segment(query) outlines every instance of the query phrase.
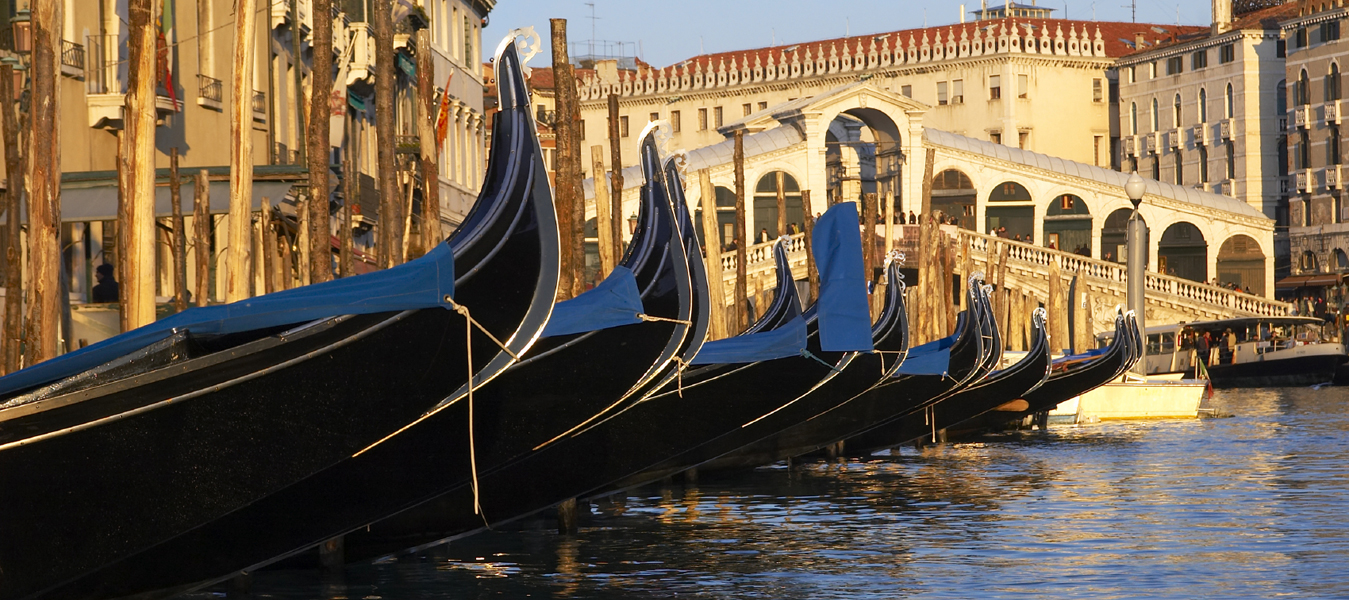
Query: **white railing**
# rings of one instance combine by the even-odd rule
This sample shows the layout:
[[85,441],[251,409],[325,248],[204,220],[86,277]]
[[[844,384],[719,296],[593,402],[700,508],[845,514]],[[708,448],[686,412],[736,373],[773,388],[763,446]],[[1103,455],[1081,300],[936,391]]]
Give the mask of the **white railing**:
[[[962,230],[968,237],[973,256],[988,262],[990,248],[995,241],[1008,245],[1008,264],[1033,265],[1047,269],[1051,263],[1057,262],[1064,273],[1077,273],[1083,276],[1108,282],[1110,287],[1123,291],[1128,278],[1125,265],[995,237],[966,230]],[[1148,293],[1167,294],[1173,298],[1221,307],[1237,313],[1266,316],[1285,316],[1291,308],[1289,304],[1178,277],[1148,272],[1146,286]]]
[[1324,118],[1327,125],[1340,123],[1339,106],[1339,100],[1333,100],[1328,102],[1324,106]]
[[1331,165],[1325,168],[1325,182],[1328,189],[1340,189],[1342,181],[1341,176],[1341,165]]
[[1294,124],[1296,128],[1307,128],[1311,122],[1310,112],[1311,108],[1309,105],[1302,105],[1293,108],[1294,116]]
[[[746,267],[747,273],[775,268],[773,250],[776,240],[752,245],[746,248]],[[787,250],[789,263],[793,265],[799,263],[804,264],[806,259],[805,238],[803,232],[787,236]],[[723,252],[721,258],[723,274],[733,278],[737,267],[737,253],[733,251]]]

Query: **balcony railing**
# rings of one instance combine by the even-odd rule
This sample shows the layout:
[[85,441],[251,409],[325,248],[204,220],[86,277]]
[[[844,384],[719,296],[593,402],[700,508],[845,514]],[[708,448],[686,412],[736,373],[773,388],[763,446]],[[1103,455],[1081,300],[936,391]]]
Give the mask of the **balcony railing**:
[[420,137],[416,135],[396,135],[395,138],[396,153],[405,154],[420,154]]
[[265,122],[266,119],[267,107],[266,97],[264,93],[259,91],[255,91],[252,101],[252,110],[254,114],[254,121]]
[[62,39],[61,46],[61,64],[63,74],[78,76],[83,76],[86,64],[86,54],[84,45]]
[[[198,95],[199,99],[213,103],[218,107],[223,103],[223,81],[206,75],[198,74]],[[255,111],[257,110],[255,102]]]

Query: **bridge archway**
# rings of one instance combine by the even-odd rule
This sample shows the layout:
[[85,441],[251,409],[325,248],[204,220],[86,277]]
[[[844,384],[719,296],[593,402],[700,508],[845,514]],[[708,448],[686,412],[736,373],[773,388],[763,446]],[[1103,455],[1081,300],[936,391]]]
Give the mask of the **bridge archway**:
[[1349,270],[1349,255],[1343,249],[1337,248],[1334,251],[1334,266],[1335,270],[1341,272]]
[[770,238],[774,239],[790,231],[778,231],[778,216],[777,199],[779,191],[784,195],[785,222],[790,230],[790,224],[795,224],[799,229],[804,223],[804,215],[801,192],[798,182],[792,175],[780,170],[765,173],[757,182],[753,198],[753,230],[756,243],[760,241],[757,236],[764,228],[768,231]]
[[1199,282],[1207,282],[1207,244],[1202,232],[1193,224],[1182,221],[1168,226],[1164,231],[1158,245],[1159,270],[1168,274]]
[[[1105,220],[1101,232],[1101,245],[1099,257],[1103,260],[1124,263],[1127,259],[1127,225],[1133,210],[1128,208],[1120,208],[1110,213]],[[1146,228],[1145,220],[1145,241],[1150,240],[1150,230]]]
[[931,187],[931,209],[934,213],[938,211],[957,218],[962,229],[976,230],[977,192],[970,177],[958,169],[946,169],[934,175]]
[[830,204],[842,201],[859,201],[863,194],[877,193],[879,215],[884,215],[885,202],[891,202],[897,213],[902,205],[902,138],[896,121],[886,111],[868,106],[863,101],[862,106],[845,109],[835,114],[828,124],[825,133],[825,162],[827,193]]
[[1018,239],[1030,243],[1034,243],[1034,216],[1035,210],[1032,197],[1028,189],[1021,184],[1013,181],[1006,181],[993,188],[988,197],[988,204],[985,210],[986,232],[992,235],[1001,228],[1005,228],[1004,238]]
[[[1266,263],[1265,256],[1256,240],[1244,234],[1230,236],[1221,246],[1217,258],[1216,275],[1220,283],[1235,283],[1243,288],[1249,288],[1254,295],[1265,296],[1265,271]],[[1311,257],[1314,266],[1315,260],[1314,253]]]
[[1068,252],[1080,253],[1087,256],[1091,256],[1092,234],[1092,218],[1089,206],[1081,197],[1073,194],[1063,194],[1054,198],[1047,207],[1043,225],[1043,242],[1045,246]]

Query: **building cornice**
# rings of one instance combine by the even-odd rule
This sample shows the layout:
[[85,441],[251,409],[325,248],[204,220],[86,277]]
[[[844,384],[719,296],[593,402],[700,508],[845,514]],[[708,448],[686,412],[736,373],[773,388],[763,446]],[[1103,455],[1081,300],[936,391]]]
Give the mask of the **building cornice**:
[[1280,29],[1284,32],[1303,27],[1342,18],[1349,14],[1349,9],[1343,8],[1339,8],[1293,19],[1280,23]]
[[1239,30],[1225,33],[1219,36],[1178,44],[1153,51],[1149,51],[1120,58],[1116,62],[1115,68],[1133,66],[1158,60],[1191,53],[1200,50],[1233,43],[1241,39],[1280,39],[1279,32],[1272,30]]

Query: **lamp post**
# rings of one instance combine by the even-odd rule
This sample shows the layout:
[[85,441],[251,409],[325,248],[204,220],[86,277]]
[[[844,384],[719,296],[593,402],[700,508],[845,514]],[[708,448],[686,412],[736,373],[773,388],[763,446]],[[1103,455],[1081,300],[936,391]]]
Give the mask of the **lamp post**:
[[1135,171],[1124,185],[1125,192],[1133,205],[1134,209],[1128,222],[1127,233],[1127,270],[1128,274],[1127,301],[1128,308],[1134,312],[1141,337],[1143,353],[1135,368],[1140,375],[1146,375],[1146,349],[1145,286],[1146,275],[1145,266],[1147,253],[1146,226],[1138,211],[1145,191],[1145,182]]

